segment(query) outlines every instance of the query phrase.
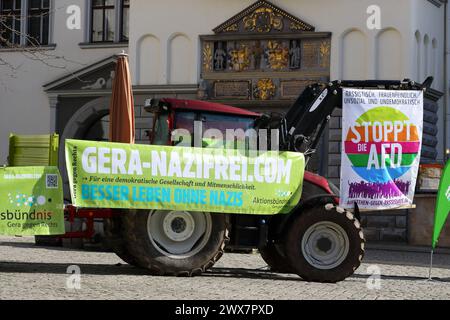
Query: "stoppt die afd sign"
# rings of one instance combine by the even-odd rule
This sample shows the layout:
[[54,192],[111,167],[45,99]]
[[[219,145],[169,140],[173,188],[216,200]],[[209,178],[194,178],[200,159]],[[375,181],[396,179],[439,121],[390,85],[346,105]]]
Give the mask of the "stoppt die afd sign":
[[395,91],[377,90],[343,89],[343,118],[341,172],[341,205],[348,208],[356,202],[360,208],[371,209],[386,209],[412,205],[420,157],[423,121],[423,91]]

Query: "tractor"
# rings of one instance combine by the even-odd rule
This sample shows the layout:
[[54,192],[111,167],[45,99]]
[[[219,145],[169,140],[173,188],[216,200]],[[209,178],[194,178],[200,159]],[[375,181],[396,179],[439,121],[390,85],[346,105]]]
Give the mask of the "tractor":
[[[224,253],[225,247],[234,248],[244,247],[258,249],[271,271],[296,274],[306,281],[323,282],[338,282],[353,274],[360,265],[364,255],[365,243],[358,207],[348,210],[339,207],[339,189],[325,178],[313,173],[305,171],[301,200],[289,214],[257,215],[179,211],[149,210],[114,210],[112,216],[105,219],[105,234],[114,252],[127,263],[147,269],[154,275],[192,276],[200,274],[214,265]],[[334,109],[342,107],[342,88],[355,88],[393,90],[424,90],[430,86],[432,79],[428,79],[421,85],[407,79],[402,81],[369,80],[365,81],[338,81],[312,84],[305,89],[285,115],[277,114],[261,114],[242,109],[208,101],[185,100],[168,98],[147,100],[145,109],[153,114],[153,129],[149,135],[151,145],[177,145],[181,140],[172,139],[175,129],[183,129],[193,133],[195,121],[200,121],[204,128],[229,129],[278,129],[278,142],[280,151],[303,152],[307,161],[313,155]]]

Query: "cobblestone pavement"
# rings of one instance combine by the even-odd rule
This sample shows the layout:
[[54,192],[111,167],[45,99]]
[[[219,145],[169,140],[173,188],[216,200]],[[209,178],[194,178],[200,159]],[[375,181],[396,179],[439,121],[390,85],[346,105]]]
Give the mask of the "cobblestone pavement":
[[[124,263],[112,253],[88,251],[78,251],[62,248],[51,248],[35,247],[32,238],[20,238],[0,237],[0,299],[208,299],[363,299],[450,299],[450,254],[436,254],[434,260],[433,281],[427,281],[429,253],[368,250],[364,262],[353,276],[337,284],[322,284],[305,282],[295,275],[269,273],[265,269],[266,265],[258,254],[248,254],[226,253],[213,269],[198,277],[190,278],[148,276],[145,272]],[[78,265],[81,269],[81,290],[66,290],[67,269],[71,265]],[[367,269],[374,264],[378,266],[381,273],[380,289],[368,289],[367,283],[375,284],[368,275]]]

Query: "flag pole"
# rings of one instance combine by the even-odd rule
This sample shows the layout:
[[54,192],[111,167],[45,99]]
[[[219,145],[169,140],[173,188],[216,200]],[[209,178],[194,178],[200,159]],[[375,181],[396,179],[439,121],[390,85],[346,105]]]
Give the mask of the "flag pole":
[[431,275],[433,262],[433,255],[434,249],[431,250],[430,260],[429,275],[429,276],[428,280],[431,281],[432,279]]

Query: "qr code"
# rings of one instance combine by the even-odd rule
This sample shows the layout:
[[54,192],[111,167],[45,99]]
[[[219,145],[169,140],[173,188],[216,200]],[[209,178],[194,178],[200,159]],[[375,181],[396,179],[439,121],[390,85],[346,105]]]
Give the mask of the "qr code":
[[46,188],[58,188],[58,175],[54,174],[46,174]]

